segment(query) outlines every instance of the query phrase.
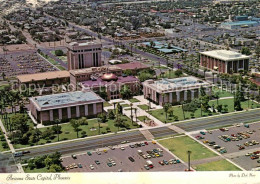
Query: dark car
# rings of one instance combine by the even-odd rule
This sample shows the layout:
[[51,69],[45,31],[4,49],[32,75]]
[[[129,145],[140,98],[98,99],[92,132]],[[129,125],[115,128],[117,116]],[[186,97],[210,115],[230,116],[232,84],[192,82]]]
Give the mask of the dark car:
[[98,165],[100,165],[100,162],[97,160],[95,160],[95,163]]
[[128,159],[132,162],[136,161],[131,157],[128,157]]
[[31,152],[27,150],[22,152],[23,154],[27,154]]

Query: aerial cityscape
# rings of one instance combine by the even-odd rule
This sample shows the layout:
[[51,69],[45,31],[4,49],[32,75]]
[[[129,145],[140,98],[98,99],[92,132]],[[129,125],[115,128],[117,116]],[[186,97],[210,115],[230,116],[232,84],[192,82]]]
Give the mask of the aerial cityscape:
[[260,11],[260,0],[131,0],[0,0],[0,153],[0,173],[45,173],[118,172],[176,172],[227,171],[260,171]]

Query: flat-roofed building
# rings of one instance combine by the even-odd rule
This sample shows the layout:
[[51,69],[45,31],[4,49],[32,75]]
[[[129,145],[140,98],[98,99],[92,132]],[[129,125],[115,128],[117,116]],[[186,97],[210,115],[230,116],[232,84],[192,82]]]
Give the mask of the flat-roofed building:
[[170,79],[161,79],[156,81],[154,80],[148,80],[144,82],[143,83],[143,89],[144,97],[153,101],[153,102],[162,106],[165,103],[178,104],[184,101],[190,101],[195,98],[199,98],[200,89],[201,87],[205,88],[206,93],[210,94],[211,92],[211,85],[208,83],[198,79],[194,77],[180,77],[182,78]]
[[53,72],[48,72],[31,74],[19,75],[17,77],[19,86],[22,85],[22,84],[27,86],[27,87],[31,84],[40,85],[38,86],[45,87],[49,87],[55,84],[59,84],[58,85],[71,82],[70,81],[70,73],[67,71],[57,71]]
[[212,70],[214,70],[223,73],[236,73],[240,70],[244,70],[248,71],[249,67],[249,62],[250,56],[247,56],[240,53],[228,50],[214,50],[212,51],[200,52],[200,65]]
[[102,65],[101,56],[102,49],[102,45],[100,42],[96,41],[87,41],[83,42],[73,42],[69,43],[67,47],[68,51],[67,53],[68,61],[68,70],[82,69],[85,68],[94,67],[98,67]]
[[49,95],[34,97],[30,98],[30,104],[29,108],[32,115],[39,123],[47,124],[56,120],[59,119],[63,121],[66,121],[72,118],[77,118],[85,116],[86,117],[96,117],[98,114],[103,112],[103,104],[104,100],[99,96],[95,93],[91,91],[77,91],[73,92],[64,93]]

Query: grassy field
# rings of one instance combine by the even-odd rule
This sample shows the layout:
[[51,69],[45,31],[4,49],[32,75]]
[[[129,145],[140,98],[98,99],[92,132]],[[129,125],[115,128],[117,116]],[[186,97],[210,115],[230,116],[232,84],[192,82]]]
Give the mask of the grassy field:
[[145,120],[151,120],[146,116],[140,116],[136,118],[142,122]]
[[198,143],[194,140],[190,138],[187,136],[181,136],[183,137],[169,138],[171,139],[159,140],[158,142],[168,149],[174,154],[184,161],[187,162],[188,160],[187,152],[188,150],[192,152],[191,155],[191,160],[197,160],[212,157],[217,156],[216,154],[212,152],[202,145]]
[[[169,72],[169,70],[165,72],[166,73],[158,77],[161,78],[169,78],[170,79],[177,78],[176,74],[175,76],[175,71],[171,70]],[[181,77],[185,76],[183,75],[179,76]]]
[[[90,136],[99,135],[99,130],[98,125],[99,127],[98,120],[99,119],[92,119],[88,120],[88,125],[82,125],[78,128],[80,128],[79,134],[79,138],[82,137],[81,134],[82,131],[86,131],[88,137]],[[74,130],[70,123],[65,123],[67,124],[61,124],[62,130],[61,128],[62,133],[59,134],[59,137],[60,141],[63,140],[68,140],[75,139],[77,138],[77,134]],[[105,133],[109,133],[109,131],[106,130],[106,128],[110,128],[110,132],[116,132],[119,131],[125,130],[125,128],[119,128],[118,130],[118,127],[114,126],[114,120],[109,120],[105,123],[100,123],[100,134]],[[126,116],[121,116],[121,120],[122,119],[126,120],[126,124],[130,124],[129,125],[131,129],[136,128],[136,126],[133,126],[130,119]],[[29,146],[30,145],[27,145],[15,144],[15,148],[21,148]],[[54,138],[49,140],[49,142],[57,142],[58,140],[58,138],[56,134],[55,134]],[[41,140],[36,144],[43,144],[47,143],[47,141],[43,139],[39,139]],[[44,127],[46,128],[42,128],[38,129],[42,131],[42,132],[46,130],[49,127]]]
[[221,90],[221,89],[217,87],[213,87],[213,89],[212,89],[214,93],[214,94],[218,92],[219,93],[219,97],[221,98],[226,97],[231,97],[235,96],[231,93],[227,91]]
[[123,108],[126,107],[130,107],[130,105],[126,104],[120,104]]
[[148,110],[149,108],[149,106],[147,105],[139,105],[137,106],[143,110]]
[[10,149],[9,146],[6,148],[5,149],[2,145],[3,142],[6,142],[5,138],[1,136],[4,136],[2,129],[0,127],[0,135],[2,139],[0,141],[0,152],[7,151],[11,150]]
[[134,98],[128,100],[132,103],[140,102],[138,99]]
[[107,107],[112,106],[110,103],[106,102],[103,103],[104,107]]
[[[166,121],[166,116],[164,110],[162,109],[158,109],[156,110],[152,110],[148,112],[150,114],[161,121],[164,122],[168,123],[173,122],[175,121],[174,117],[172,117],[168,115],[168,119]],[[222,104],[222,105],[224,109],[224,105],[228,105],[228,112],[234,112],[234,99],[232,98],[230,99],[226,99],[218,100],[218,105]],[[178,120],[184,120],[184,116],[183,114],[182,107],[180,106],[173,106],[173,115],[178,116]],[[201,117],[201,110],[199,107],[194,113],[194,117],[192,118],[197,118]],[[241,102],[241,105],[244,110],[248,108],[248,100],[243,102]],[[184,113],[185,115],[185,119],[191,119],[192,112],[189,112],[185,111]],[[250,109],[251,107],[255,108],[260,105],[252,101],[249,102],[250,106],[249,105]],[[209,104],[211,107],[213,103],[214,104],[216,109],[217,104],[217,100],[213,100],[209,102]],[[202,116],[205,117],[210,115],[209,112],[203,112],[202,110]],[[213,115],[220,114],[218,113],[210,113]]]
[[229,162],[225,160],[217,160],[219,161],[208,162],[206,163],[193,166],[197,171],[241,171],[241,169],[240,169],[234,165]]

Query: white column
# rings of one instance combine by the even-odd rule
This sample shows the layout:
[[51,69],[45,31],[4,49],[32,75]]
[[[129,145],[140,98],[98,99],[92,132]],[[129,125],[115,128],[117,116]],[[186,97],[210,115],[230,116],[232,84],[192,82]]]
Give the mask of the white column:
[[85,105],[85,116],[88,116],[88,105]]
[[93,104],[93,110],[94,116],[97,112],[97,109],[96,104],[97,103]]
[[225,65],[225,73],[227,73],[227,69],[228,63],[226,60]]
[[62,119],[62,109],[58,109],[59,117],[59,119]]
[[49,110],[50,120],[51,121],[55,120],[53,118],[53,110]]
[[79,106],[76,106],[76,117],[80,117],[80,113]]
[[187,98],[187,91],[184,91],[184,99],[186,102]]
[[169,103],[172,103],[173,99],[172,101],[172,92],[170,92],[169,95]]
[[67,114],[69,120],[71,117],[71,108],[69,107],[67,107]]
[[177,101],[178,103],[180,100],[180,91],[176,91]]
[[194,90],[191,90],[191,98],[193,101],[194,97]]

